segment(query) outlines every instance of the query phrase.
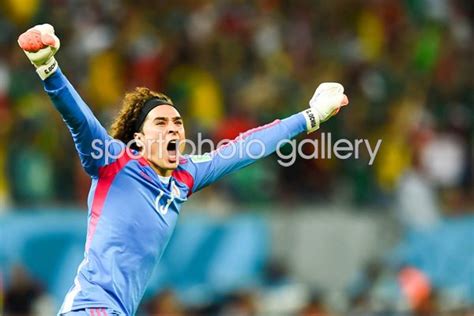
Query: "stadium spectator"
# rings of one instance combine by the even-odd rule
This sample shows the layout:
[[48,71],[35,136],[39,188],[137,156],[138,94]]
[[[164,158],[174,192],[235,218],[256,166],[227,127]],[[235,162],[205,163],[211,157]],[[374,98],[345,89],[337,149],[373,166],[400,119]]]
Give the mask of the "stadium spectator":
[[23,267],[19,265],[12,266],[9,285],[6,289],[4,295],[4,311],[5,315],[14,316],[35,316],[34,310],[35,304],[42,296],[44,292],[39,283],[31,278]]
[[157,316],[161,315],[183,316],[186,314],[172,290],[163,290],[148,301],[147,305],[148,315],[152,316],[156,315]]

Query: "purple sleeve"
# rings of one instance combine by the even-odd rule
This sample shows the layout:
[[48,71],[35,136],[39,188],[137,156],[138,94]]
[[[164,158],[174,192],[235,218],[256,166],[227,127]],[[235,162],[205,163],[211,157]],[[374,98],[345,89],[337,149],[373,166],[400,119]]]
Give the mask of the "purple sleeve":
[[242,134],[230,143],[222,146],[216,150],[200,156],[188,156],[186,164],[183,167],[193,176],[193,183],[192,192],[195,192],[216,181],[228,174],[243,168],[251,164],[261,158],[268,156],[274,152],[287,141],[293,138],[306,130],[306,121],[303,113],[298,113],[282,120],[278,120],[266,125],[252,129]]
[[96,118],[90,109],[82,99],[71,84],[63,74],[59,68],[57,71],[43,82],[45,91],[47,92],[56,108],[60,113],[63,119],[70,131],[73,139],[83,167],[89,175],[96,176],[99,167],[109,163],[109,159],[116,158],[123,148],[123,143],[113,140]]

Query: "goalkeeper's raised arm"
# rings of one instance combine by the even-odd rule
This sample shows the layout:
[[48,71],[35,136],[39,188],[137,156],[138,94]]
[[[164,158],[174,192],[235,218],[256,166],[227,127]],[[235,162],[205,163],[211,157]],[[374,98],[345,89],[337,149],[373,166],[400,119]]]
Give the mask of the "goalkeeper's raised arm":
[[[107,133],[105,129],[95,117],[90,109],[67,79],[62,73],[54,56],[60,47],[60,41],[54,32],[54,28],[48,24],[42,24],[29,29],[18,37],[18,43],[32,64],[36,67],[36,71],[43,82],[44,88],[50,97],[53,103],[62,116],[64,121],[70,130],[83,166],[87,173],[93,176],[97,175],[98,167],[104,165],[105,159],[105,154],[99,159],[93,159],[93,141],[97,139],[96,146],[104,148],[107,141],[112,139]],[[117,155],[121,150],[119,143],[110,142],[111,145],[106,148],[113,154]]]
[[198,156],[188,156],[182,167],[188,170],[193,177],[193,192],[197,191],[226,175],[249,165],[259,159],[275,152],[285,141],[293,138],[303,132],[311,133],[319,128],[320,124],[339,112],[340,108],[348,104],[348,99],[344,92],[343,86],[337,83],[323,83],[318,87],[309,103],[310,107],[303,111],[281,120],[276,120],[269,124],[252,129],[242,134],[234,140],[207,154]]

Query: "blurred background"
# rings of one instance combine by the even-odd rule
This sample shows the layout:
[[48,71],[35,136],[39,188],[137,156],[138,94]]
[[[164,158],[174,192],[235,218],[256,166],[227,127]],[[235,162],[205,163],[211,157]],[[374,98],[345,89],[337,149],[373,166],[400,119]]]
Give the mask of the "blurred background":
[[468,315],[474,304],[474,170],[473,4],[468,0],[364,0],[318,1],[265,0],[206,1],[0,0],[0,305],[5,315],[54,315],[70,285],[83,254],[87,220],[86,197],[91,182],[82,170],[68,131],[51,105],[34,70],[15,42],[19,34],[37,23],[51,23],[63,44],[57,56],[61,68],[106,128],[117,113],[124,92],[143,85],[170,95],[185,119],[188,138],[193,139],[199,132],[216,141],[237,136],[240,132],[305,109],[318,83],[326,81],[341,81],[352,104],[312,135],[299,137],[319,138],[322,132],[331,132],[334,138],[383,140],[373,166],[367,164],[368,158],[297,160],[293,167],[281,168],[275,155],[241,171],[198,193],[182,209],[180,223],[149,285],[139,315],[452,315]]

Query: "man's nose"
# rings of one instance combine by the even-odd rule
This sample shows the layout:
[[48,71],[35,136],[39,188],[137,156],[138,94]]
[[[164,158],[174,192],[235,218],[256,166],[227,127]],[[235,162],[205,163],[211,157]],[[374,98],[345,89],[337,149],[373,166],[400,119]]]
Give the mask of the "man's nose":
[[173,124],[171,124],[168,129],[168,133],[175,134],[179,133],[178,132],[178,130],[177,126],[176,126]]

